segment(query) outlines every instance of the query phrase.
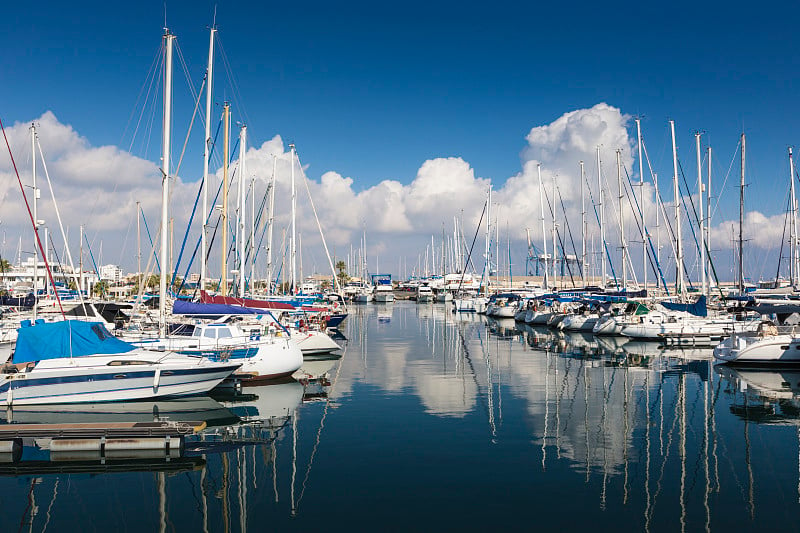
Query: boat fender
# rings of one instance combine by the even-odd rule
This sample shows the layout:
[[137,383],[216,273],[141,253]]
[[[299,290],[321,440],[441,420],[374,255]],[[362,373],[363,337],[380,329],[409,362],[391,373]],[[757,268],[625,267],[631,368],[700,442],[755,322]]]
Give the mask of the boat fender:
[[160,380],[161,370],[159,367],[155,372],[154,376],[153,389],[154,393],[157,392],[159,385]]

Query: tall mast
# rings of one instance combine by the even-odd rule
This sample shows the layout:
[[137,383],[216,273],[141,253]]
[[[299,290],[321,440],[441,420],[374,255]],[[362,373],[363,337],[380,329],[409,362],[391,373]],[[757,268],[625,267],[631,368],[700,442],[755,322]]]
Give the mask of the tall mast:
[[682,240],[680,211],[681,203],[681,198],[678,179],[677,151],[676,146],[674,120],[669,121],[671,130],[673,165],[673,184],[674,190],[675,212],[676,229],[675,233],[676,245],[676,263],[677,267],[676,282],[676,291],[680,296],[684,296],[685,289],[684,285],[683,256]]
[[208,191],[209,185],[208,181],[209,161],[212,141],[211,136],[211,122],[213,67],[214,43],[214,36],[217,30],[213,26],[210,31],[208,61],[206,81],[206,101],[205,124],[204,158],[203,169],[203,191],[201,245],[201,256],[200,290],[204,289],[207,275],[207,265],[206,261],[207,249],[208,195]]
[[547,251],[547,239],[544,212],[544,194],[541,173],[541,164],[537,162],[537,170],[539,185],[541,215],[540,217],[542,226],[543,248],[543,255],[545,263],[544,268],[543,287],[544,291],[549,289],[548,278],[548,269],[549,267]]
[[700,236],[701,240],[700,251],[701,288],[703,296],[708,294],[707,286],[706,267],[706,254],[704,238],[704,220],[703,197],[702,169],[701,158],[701,132],[695,132],[696,143],[697,177],[699,212],[700,228]]
[[290,144],[291,164],[291,258],[291,286],[290,284],[291,294],[295,294],[296,290],[296,255],[297,251],[296,242],[296,201],[295,178],[295,173],[294,169],[295,165],[295,144]]
[[[712,149],[709,145],[707,148],[707,192],[706,190],[707,208],[706,235],[706,243],[709,253],[707,259],[707,263],[706,267],[709,274],[711,274],[711,226],[712,222],[711,199],[712,167],[711,163],[712,155]],[[711,284],[709,282],[709,290]]]
[[250,185],[251,205],[250,242],[250,254],[251,258],[250,273],[251,294],[254,294],[255,284],[255,263],[256,259],[255,226],[255,204],[256,200],[255,189],[255,173],[251,177]]
[[605,287],[607,276],[606,264],[605,245],[606,241],[605,237],[604,218],[604,209],[603,205],[604,193],[602,185],[600,147],[598,144],[596,152],[597,152],[597,168],[599,204],[599,216],[600,220],[599,225],[600,232],[601,260],[601,287]]
[[586,258],[587,254],[586,241],[586,232],[587,228],[586,221],[585,190],[585,179],[584,162],[580,160],[581,190],[581,214],[582,218],[581,235],[582,235],[581,240],[582,247],[581,252],[581,275],[584,287],[586,286],[588,273],[587,270]]
[[36,248],[37,230],[39,224],[37,206],[37,202],[39,195],[39,191],[36,184],[36,164],[35,141],[36,134],[35,130],[35,126],[32,122],[30,130],[31,132],[31,150],[32,172],[32,192],[33,190],[32,208],[34,223],[34,243],[33,266],[33,292],[34,296],[33,313],[34,321],[37,317],[38,305],[38,252]]
[[274,216],[275,180],[276,182],[276,166],[277,156],[273,155],[273,165],[272,174],[269,187],[269,213],[267,233],[267,278],[266,282],[267,286],[267,295],[272,295],[272,290],[273,258],[272,256],[273,238]]
[[247,128],[244,124],[240,130],[239,164],[238,197],[238,219],[236,243],[238,254],[239,284],[239,297],[244,299],[245,280],[245,268],[244,264],[245,256],[245,237],[246,215],[245,188],[245,184],[247,176],[246,171],[246,132]]
[[80,225],[79,238],[79,292],[82,292],[84,288],[83,259],[83,225]]
[[166,309],[167,279],[171,266],[168,260],[169,220],[168,215],[169,195],[170,151],[172,72],[172,53],[174,37],[166,28],[164,35],[165,45],[165,57],[163,111],[163,141],[162,164],[162,209],[161,232],[161,265],[159,299],[159,337],[164,337],[166,333]]
[[492,187],[490,183],[488,191],[487,206],[486,228],[485,243],[485,253],[484,276],[484,294],[488,295],[489,289],[489,280],[491,271],[490,264],[490,243],[491,225],[490,221],[491,217],[491,193]]
[[140,209],[141,209],[139,200],[136,203],[137,233],[137,273],[139,276],[140,283],[140,287],[143,282],[142,276],[141,261],[141,237],[140,226],[141,222]]
[[739,273],[739,278],[738,282],[740,295],[744,293],[744,278],[743,255],[743,233],[744,211],[744,199],[745,177],[745,134],[741,133],[741,162],[740,199],[739,222],[739,244],[738,251]]
[[[660,252],[661,248],[660,239],[660,212],[663,205],[660,198],[657,173],[652,173],[655,193],[656,231],[656,264],[660,266]],[[658,284],[656,281],[656,288]]]
[[795,193],[792,146],[788,148],[789,159],[790,181],[791,209],[792,207],[790,239],[791,237],[790,251],[791,255],[790,270],[790,283],[793,288],[797,280],[798,270],[798,258],[797,225],[797,211],[798,207]]
[[[558,275],[556,266],[558,257],[557,250],[557,228],[555,204],[556,192],[556,177],[553,173],[552,180],[552,211],[553,225],[552,230],[553,258],[552,262],[553,272],[553,284],[557,286]],[[563,286],[563,279],[562,281],[562,288]]]
[[220,285],[219,290],[223,296],[227,296],[227,223],[228,201],[228,172],[230,125],[230,104],[225,102],[223,108],[223,128],[224,132],[223,147],[223,190],[222,209],[220,219],[220,223],[222,227],[221,245],[222,251]]
[[624,193],[621,176],[621,149],[616,149],[616,155],[618,186],[618,202],[620,226],[620,233],[622,265],[622,290],[626,290],[628,277],[627,274],[627,245],[625,239],[623,201]]
[[639,205],[643,245],[643,284],[645,291],[647,288],[647,276],[648,272],[647,249],[647,234],[645,218],[644,189],[643,160],[643,145],[642,140],[640,118],[635,119],[637,130],[638,156],[639,173],[640,199]]

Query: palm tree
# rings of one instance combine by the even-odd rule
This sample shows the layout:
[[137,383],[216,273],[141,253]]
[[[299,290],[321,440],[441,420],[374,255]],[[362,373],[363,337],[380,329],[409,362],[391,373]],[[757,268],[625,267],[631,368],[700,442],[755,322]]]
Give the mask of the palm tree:
[[339,284],[343,286],[350,278],[346,271],[346,263],[342,260],[336,261],[335,267],[337,271],[336,275],[338,280],[339,280]]

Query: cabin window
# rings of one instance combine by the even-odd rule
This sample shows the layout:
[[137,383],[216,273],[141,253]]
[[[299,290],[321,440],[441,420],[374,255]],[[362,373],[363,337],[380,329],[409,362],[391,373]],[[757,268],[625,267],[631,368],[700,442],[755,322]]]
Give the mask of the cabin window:
[[782,350],[787,350],[791,347],[788,345],[783,345],[779,348]]
[[102,325],[98,324],[91,325],[91,330],[95,333],[99,340],[102,341],[109,337],[108,333]]
[[218,338],[230,338],[233,336],[232,335],[229,329],[225,328],[218,330]]
[[202,333],[200,329],[195,329],[193,332],[192,336],[195,337],[201,337],[202,335]]
[[216,333],[214,329],[206,329],[204,332],[203,336],[207,338],[211,338],[212,339],[216,338]]
[[143,365],[151,365],[152,363],[148,361],[136,360],[115,360],[108,363],[107,366],[122,366]]

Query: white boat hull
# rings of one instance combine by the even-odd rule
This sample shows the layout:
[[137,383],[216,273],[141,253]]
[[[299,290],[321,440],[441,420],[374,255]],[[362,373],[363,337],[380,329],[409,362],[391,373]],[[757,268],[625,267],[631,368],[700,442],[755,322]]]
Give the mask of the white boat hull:
[[[109,366],[111,360],[130,360],[126,353],[121,356],[86,356],[74,359],[80,363],[71,365],[69,360],[41,361],[32,371],[7,374],[0,376],[0,406],[121,401],[199,394],[209,391],[220,383],[239,367],[239,363],[215,363],[202,358],[196,358],[198,362],[192,366],[182,363],[165,361],[164,363]],[[148,356],[136,353],[141,360]],[[191,359],[180,357],[185,361]]]

